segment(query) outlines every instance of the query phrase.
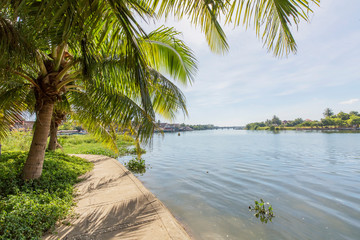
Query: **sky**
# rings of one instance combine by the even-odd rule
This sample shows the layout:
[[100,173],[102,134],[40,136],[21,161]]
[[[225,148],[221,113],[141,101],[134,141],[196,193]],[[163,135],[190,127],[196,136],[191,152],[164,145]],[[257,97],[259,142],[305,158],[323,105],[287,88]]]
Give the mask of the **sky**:
[[[276,58],[264,48],[262,42],[257,38],[254,30],[250,28],[246,30],[241,26],[236,28],[224,27],[230,47],[228,54],[220,55],[211,52],[202,33],[183,19],[180,23],[170,19],[164,24],[183,33],[183,40],[193,50],[198,61],[198,70],[193,85],[185,87],[178,84],[186,96],[189,115],[185,117],[181,112],[174,122],[192,124],[214,124],[218,126],[242,126],[252,122],[271,119],[274,114],[283,120],[290,120],[300,117],[304,119],[321,120],[325,108],[329,107],[336,113],[340,111],[360,111],[360,16],[358,12],[360,8],[360,0],[322,0],[319,7],[313,7],[314,12],[310,17],[310,23],[302,22],[297,29],[293,29],[298,48],[297,54],[281,58]],[[156,27],[152,25],[149,29]]]

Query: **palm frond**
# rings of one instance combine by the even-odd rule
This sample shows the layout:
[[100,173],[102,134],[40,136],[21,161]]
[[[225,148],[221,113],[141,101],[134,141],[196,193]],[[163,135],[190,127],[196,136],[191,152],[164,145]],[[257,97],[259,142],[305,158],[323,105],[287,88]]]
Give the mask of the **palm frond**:
[[174,120],[178,111],[183,111],[184,115],[188,115],[186,104],[186,99],[184,95],[179,88],[168,79],[159,72],[149,67],[150,78],[151,86],[150,91],[152,98],[155,111],[163,117],[169,120]]
[[145,142],[150,139],[155,126],[154,123],[155,121],[153,116],[148,114],[139,104],[122,93],[109,93],[101,85],[97,85],[95,89],[89,86],[86,90],[87,99],[91,98],[91,101],[85,100],[84,95],[82,95],[82,100],[79,100],[81,96],[77,96],[77,103],[81,103],[81,105],[74,105],[75,112],[85,112],[85,117],[91,115],[91,118],[104,124],[109,126],[113,123],[119,124],[123,126],[127,126],[133,122],[142,122],[141,126],[144,130],[140,134],[141,140]]
[[0,69],[3,69],[9,67],[16,68],[20,66],[25,62],[28,62],[34,59],[36,49],[31,41],[27,35],[28,31],[25,26],[17,22],[13,22],[11,19],[11,15],[6,13],[6,10],[0,8]]
[[144,51],[150,66],[154,68],[158,71],[164,71],[170,75],[174,79],[179,81],[185,85],[189,82],[191,83],[194,79],[194,76],[197,70],[197,62],[195,57],[193,53],[189,47],[187,47],[183,41],[179,39],[180,32],[176,31],[172,28],[161,27],[151,32],[147,37],[140,40]]
[[227,14],[227,22],[233,22],[235,26],[242,24],[248,27],[253,24],[257,34],[264,42],[264,46],[276,56],[280,56],[287,55],[291,52],[296,53],[297,49],[295,40],[291,32],[290,27],[293,24],[298,25],[301,19],[308,21],[308,14],[313,11],[310,8],[310,2],[315,3],[317,6],[320,2],[320,0],[259,0],[256,1],[252,0],[234,0]]
[[21,83],[13,83],[9,84],[5,83],[0,86],[0,107],[2,116],[0,120],[0,140],[6,137],[10,131],[10,127],[14,125],[18,121],[22,120],[25,112],[32,112],[33,108],[30,107],[34,105],[35,100],[30,89],[30,85],[25,85]]
[[174,0],[170,1],[148,0],[147,2],[155,9],[159,17],[164,16],[167,18],[172,15],[179,19],[186,18],[190,19],[191,23],[201,28],[199,29],[204,33],[210,49],[216,53],[222,53],[226,52],[229,48],[226,38],[225,34],[223,31],[219,22],[220,16],[225,14],[226,9],[228,1],[214,0]]

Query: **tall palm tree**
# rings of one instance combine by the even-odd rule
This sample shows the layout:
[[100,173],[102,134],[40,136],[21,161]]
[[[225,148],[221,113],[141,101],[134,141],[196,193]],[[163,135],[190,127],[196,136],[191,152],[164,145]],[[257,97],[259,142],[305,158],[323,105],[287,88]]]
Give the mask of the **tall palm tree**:
[[[307,19],[307,13],[310,9],[306,0],[236,0],[232,1],[210,0],[161,1],[155,0],[80,0],[76,1],[68,0],[2,0],[0,4],[0,76],[8,82],[21,82],[34,92],[35,99],[36,125],[28,157],[24,167],[23,179],[31,179],[40,177],[54,104],[59,101],[64,93],[75,88],[78,81],[85,82],[92,79],[109,91],[116,89],[124,91],[139,103],[145,113],[153,119],[155,115],[154,107],[159,99],[150,96],[151,87],[147,76],[154,70],[148,66],[158,67],[165,61],[174,60],[174,54],[164,54],[164,48],[155,41],[143,41],[148,43],[146,48],[139,39],[147,36],[134,16],[136,15],[145,20],[154,16],[155,10],[158,16],[172,14],[180,18],[188,15],[192,22],[200,27],[205,34],[211,49],[217,52],[225,52],[228,47],[225,36],[218,21],[224,15],[227,22],[233,22],[237,25],[243,22],[247,25],[253,23],[259,36],[263,38],[267,47],[277,55],[297,50],[289,26],[293,21],[296,25],[300,18]],[[169,72],[172,77],[192,74],[191,70],[178,71],[178,67],[170,66]],[[18,113],[27,106],[17,105],[12,107],[12,113]],[[157,56],[151,58],[143,53],[147,47]],[[145,128],[139,133],[143,136],[149,136],[151,128]],[[15,114],[8,113],[6,118],[8,122],[13,121]],[[99,64],[110,60],[105,69],[99,68]],[[5,100],[0,106],[4,106],[10,102]],[[184,65],[189,64],[191,62],[179,61]],[[122,109],[127,111],[125,102]],[[107,73],[111,78],[103,78]],[[21,95],[23,88],[16,93]],[[186,76],[185,81],[192,79]],[[317,4],[318,0],[311,0]],[[158,46],[155,51],[153,46]]]
[[[57,143],[57,128],[68,113],[75,119],[81,119],[81,123],[88,123],[84,126],[91,132],[96,134],[98,129],[109,128],[112,122],[129,127],[129,119],[133,122],[137,119],[152,119],[147,122],[148,131],[143,131],[145,124],[140,125],[137,132],[142,134],[136,137],[146,142],[150,136],[152,136],[148,134],[153,132],[155,119],[144,111],[136,100],[136,92],[126,92],[121,84],[116,88],[110,88],[103,84],[107,79],[111,78],[109,71],[115,71],[110,66],[126,60],[117,58],[114,62],[107,59],[103,62],[94,64],[93,68],[102,73],[101,81],[89,81],[82,82],[81,88],[74,91],[69,91],[62,95],[62,101],[57,102],[53,114],[50,131],[50,139],[48,147],[49,150],[55,150]],[[192,79],[196,66],[195,59],[191,52],[179,38],[180,33],[171,28],[162,27],[153,31],[146,36],[138,40],[148,61],[145,71],[148,84],[148,88],[152,103],[153,108],[156,113],[166,119],[171,120],[175,119],[175,115],[180,109],[187,116],[186,102],[184,96],[178,87],[165,77],[156,69],[165,68],[166,72],[173,76],[173,79],[180,80],[180,83],[185,84]],[[106,111],[117,109],[122,105],[118,103],[129,101],[133,104],[125,106],[129,109],[122,109],[120,113],[126,113],[127,120],[124,121],[125,114],[122,114],[122,118],[113,111]],[[111,136],[102,131],[100,135],[101,139],[108,142],[112,148],[116,150],[115,140],[108,138],[113,136]],[[118,66],[116,75],[120,78],[127,79],[127,71],[121,73],[121,66]],[[109,98],[116,97],[116,104],[113,104]],[[99,97],[103,100],[98,101]]]
[[334,113],[330,108],[326,108],[323,113],[324,117],[330,117],[334,115]]
[[[0,29],[3,33],[0,40],[0,47],[5,53],[0,60],[0,66],[3,82],[20,84],[18,94],[22,97],[21,91],[30,90],[34,92],[35,99],[36,125],[28,157],[23,170],[23,179],[39,178],[41,174],[47,139],[49,132],[54,105],[67,91],[76,90],[78,83],[94,82],[105,91],[114,94],[112,100],[117,102],[118,108],[123,110],[122,119],[128,121],[137,114],[126,114],[135,109],[134,105],[142,107],[137,109],[148,116],[147,121],[141,119],[143,131],[138,132],[144,139],[150,135],[152,127],[146,127],[145,123],[155,119],[155,109],[164,105],[165,97],[161,97],[171,86],[168,81],[157,81],[161,78],[150,77],[157,68],[162,67],[175,77],[184,82],[191,81],[196,67],[192,53],[182,42],[175,39],[171,35],[178,34],[170,29],[162,29],[147,36],[136,22],[130,10],[138,12],[141,16],[146,15],[151,16],[151,10],[140,1],[119,2],[115,1],[76,1],[36,1],[9,1],[1,6],[0,23]],[[9,114],[9,123],[17,115],[27,107],[23,100],[20,105]],[[3,98],[2,107],[14,100],[14,96],[8,100]],[[172,44],[167,45],[158,40],[162,37]],[[166,59],[154,64],[149,64],[158,59]],[[164,38],[163,34],[168,34],[168,39]],[[162,108],[165,112],[170,109]],[[178,53],[183,52],[183,57]],[[123,97],[119,98],[121,92]]]

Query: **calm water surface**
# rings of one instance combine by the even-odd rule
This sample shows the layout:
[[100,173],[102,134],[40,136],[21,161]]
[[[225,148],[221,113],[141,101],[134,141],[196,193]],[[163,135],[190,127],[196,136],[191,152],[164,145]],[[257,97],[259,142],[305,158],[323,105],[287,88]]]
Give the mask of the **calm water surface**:
[[[185,132],[180,135],[174,134],[156,135],[152,147],[143,157],[151,167],[143,176],[138,176],[145,186],[158,197],[185,226],[195,239],[360,239],[360,134],[352,133],[332,133],[287,131],[276,134],[265,131],[223,130]],[[271,203],[276,216],[271,223],[263,224],[248,211],[248,206],[261,198]]]

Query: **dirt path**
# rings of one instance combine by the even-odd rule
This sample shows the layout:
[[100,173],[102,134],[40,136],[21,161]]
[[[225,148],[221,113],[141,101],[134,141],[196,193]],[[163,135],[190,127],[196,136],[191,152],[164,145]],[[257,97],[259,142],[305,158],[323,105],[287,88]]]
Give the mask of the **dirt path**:
[[59,226],[54,232],[58,234],[44,236],[43,239],[82,239],[100,240],[115,239],[175,239],[191,239],[182,227],[168,210],[153,194],[149,192],[137,178],[115,159],[103,156],[89,155],[75,155],[84,158],[94,163],[94,169],[85,176],[85,180],[77,185],[77,192],[75,213],[76,217],[66,220],[69,224]]

